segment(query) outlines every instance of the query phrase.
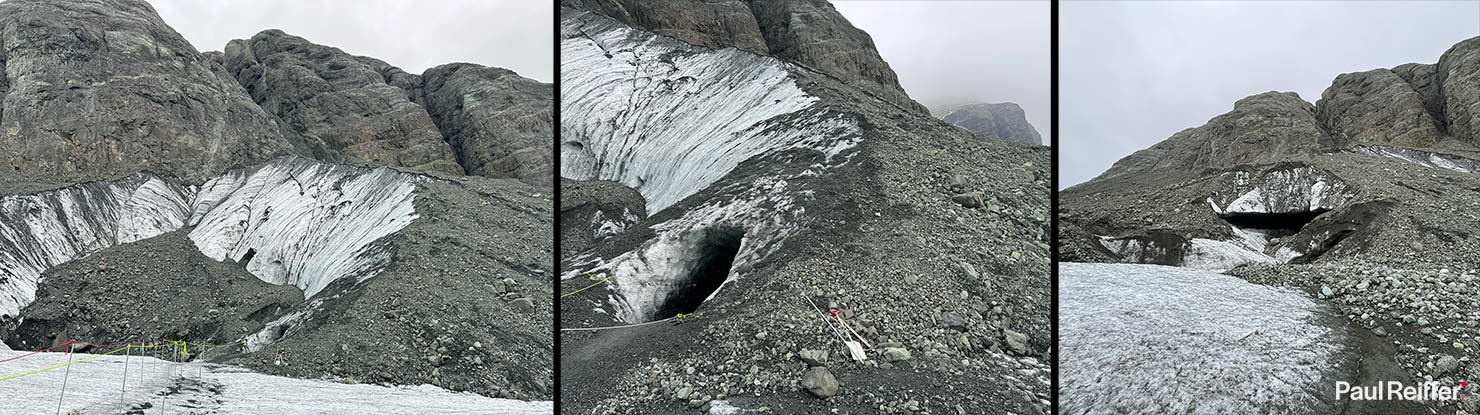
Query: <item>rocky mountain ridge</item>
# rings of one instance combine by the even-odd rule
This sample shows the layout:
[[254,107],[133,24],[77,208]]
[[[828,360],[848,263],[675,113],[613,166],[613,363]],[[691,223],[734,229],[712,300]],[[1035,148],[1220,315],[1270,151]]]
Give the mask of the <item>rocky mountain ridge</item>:
[[1015,103],[1006,102],[1004,103],[975,103],[949,106],[939,111],[931,111],[944,121],[963,128],[988,138],[1029,145],[1044,145],[1039,133],[1027,120],[1023,109]]

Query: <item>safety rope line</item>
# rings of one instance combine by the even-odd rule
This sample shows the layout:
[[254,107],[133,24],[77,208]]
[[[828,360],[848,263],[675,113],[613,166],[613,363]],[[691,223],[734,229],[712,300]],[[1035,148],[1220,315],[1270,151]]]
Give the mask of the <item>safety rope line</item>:
[[[131,349],[141,349],[173,348],[171,355],[178,352],[181,361],[188,360],[188,342],[175,340],[164,340],[157,343],[147,344],[129,344],[113,345],[97,344],[71,340],[63,343],[25,355],[20,357],[30,356],[63,346],[114,346],[119,346],[118,348],[106,353],[98,354],[88,358],[64,364],[49,367],[11,376],[0,377],[0,381],[12,380],[27,376],[67,367]],[[225,344],[208,344],[196,343],[198,347],[203,346],[211,346],[211,350],[234,345],[245,341],[244,340]],[[68,351],[69,358],[73,352]],[[18,358],[7,359],[14,360]]]
[[593,277],[589,278],[597,281],[597,282],[571,292],[561,295],[560,298],[565,298],[576,294],[598,285],[606,283],[612,280],[614,278],[609,276],[598,279]]
[[23,355],[0,360],[0,363],[2,363],[32,356],[46,352],[56,348],[72,344],[76,341],[69,340],[69,341],[46,348]]
[[680,314],[667,318],[648,322],[624,325],[588,328],[561,328],[560,331],[596,331],[613,329],[628,328],[650,325],[670,321],[684,320],[684,319],[699,316],[698,312],[691,314]]
[[125,346],[109,352],[101,354],[98,354],[88,358],[67,363],[46,368],[35,370],[21,374],[4,377],[0,377],[0,381],[10,380],[58,369],[86,362],[97,359],[120,352],[137,346]]

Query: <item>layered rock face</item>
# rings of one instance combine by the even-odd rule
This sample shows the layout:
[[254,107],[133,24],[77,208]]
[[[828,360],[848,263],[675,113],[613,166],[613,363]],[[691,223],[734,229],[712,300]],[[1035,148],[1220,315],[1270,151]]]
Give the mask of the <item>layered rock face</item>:
[[421,83],[415,90],[415,100],[424,106],[457,156],[458,162],[468,174],[492,177],[515,178],[527,183],[548,188],[552,186],[553,89],[551,85],[518,76],[513,71],[465,63],[455,63],[430,68],[420,77]]
[[1043,145],[1041,136],[1027,120],[1024,112],[1021,107],[1014,103],[980,103],[964,105],[950,109],[941,117],[944,121],[990,138],[1016,143],[1032,145]]
[[868,34],[852,25],[826,0],[692,0],[651,2],[636,0],[562,0],[563,6],[596,11],[624,23],[695,45],[715,49],[731,47],[750,52],[778,57],[836,77],[885,100],[917,113],[927,113],[928,109],[910,98],[899,84],[897,75],[880,56]]
[[377,59],[352,55],[275,30],[267,30],[249,39],[230,42],[219,60],[263,108],[277,117],[286,135],[307,143],[313,157],[323,160],[365,162],[457,174],[516,179],[539,186],[551,187],[552,150],[548,138],[552,133],[552,86],[519,76],[512,71],[467,63],[453,63],[428,69],[423,75],[410,74]]
[[[62,338],[116,344],[142,337],[243,345],[202,357],[282,375],[408,385],[429,384],[496,397],[548,400],[553,392],[550,266],[553,262],[551,179],[552,88],[501,69],[465,63],[442,65],[415,76],[376,59],[352,56],[272,29],[228,45],[225,52],[198,53],[140,0],[25,0],[0,3],[0,28],[4,134],[0,154],[10,166],[0,173],[0,339],[13,346],[36,350]],[[279,350],[297,357],[290,368],[271,364]],[[432,356],[408,355],[407,350],[428,351]]]
[[[1129,237],[1149,243],[1149,231],[1169,231],[1180,238],[1160,238],[1163,248],[1181,252],[1194,238],[1249,242],[1244,231],[1260,229],[1236,224],[1244,214],[1326,213],[1309,223],[1342,222],[1341,215],[1367,216],[1372,202],[1400,199],[1395,209],[1403,212],[1431,202],[1442,206],[1466,200],[1459,194],[1442,190],[1450,184],[1422,178],[1422,174],[1470,173],[1477,148],[1474,133],[1465,126],[1468,108],[1480,103],[1480,93],[1469,87],[1478,70],[1475,64],[1480,37],[1455,44],[1435,65],[1412,64],[1338,76],[1316,104],[1307,103],[1292,93],[1267,92],[1239,100],[1232,111],[1122,159],[1098,178],[1066,190],[1063,218],[1077,224],[1079,229],[1117,241]],[[1311,241],[1298,234],[1281,242],[1256,236],[1259,241],[1243,244],[1253,253],[1280,262],[1297,258],[1314,259],[1306,254],[1340,248],[1338,240]],[[1311,194],[1325,194],[1326,203],[1279,211],[1239,202],[1270,198],[1304,200]],[[1272,172],[1291,171],[1301,177],[1297,186],[1287,179],[1270,180]],[[1457,222],[1441,226],[1445,229],[1468,226]],[[1156,261],[1179,264],[1182,259],[1164,258]],[[1353,254],[1380,248],[1341,250]],[[1345,245],[1369,239],[1356,237]],[[1378,239],[1380,245],[1401,245]],[[1430,211],[1418,217],[1429,217],[1439,212]],[[1334,232],[1345,239],[1351,232]],[[1473,175],[1460,175],[1463,181],[1473,179]],[[1466,229],[1447,230],[1468,235]],[[1396,246],[1393,253],[1409,250]],[[1288,246],[1296,241],[1305,247]],[[1125,251],[1109,257],[1124,257]]]
[[408,98],[405,91],[389,84],[381,69],[390,70],[389,65],[371,59],[352,56],[335,48],[315,44],[277,30],[267,30],[247,40],[234,40],[225,47],[225,65],[257,103],[280,120],[285,133],[311,144],[315,158],[336,161],[358,161],[462,174],[449,145],[444,141],[428,113]]
[[12,172],[80,181],[115,177],[143,169],[198,180],[235,166],[259,162],[294,151],[296,146],[279,132],[273,118],[252,102],[237,83],[212,70],[212,64],[162,21],[143,0],[99,0],[67,1],[23,0],[0,3],[0,40],[7,46],[0,53],[0,67],[6,74],[0,90],[4,97],[0,156]]
[[[911,398],[930,412],[1031,413],[1047,412],[1048,365],[1040,358],[1048,346],[1047,149],[986,140],[890,100],[867,83],[851,82],[801,60],[727,47],[738,37],[721,29],[738,18],[720,17],[721,25],[690,25],[685,16],[738,10],[692,1],[693,10],[667,10],[663,21],[642,23],[612,7],[627,3],[607,2],[562,9],[561,151],[562,197],[562,246],[579,249],[561,257],[562,403],[581,413],[665,413],[705,404],[810,414],[838,407],[857,412],[902,411]],[[892,363],[886,366],[851,362],[838,339],[818,325],[815,308],[832,305],[872,345],[868,358]],[[788,9],[794,25],[814,24],[825,4],[750,4],[760,21]],[[851,380],[839,391],[836,384],[814,388],[832,397],[827,402],[792,393],[784,385],[819,381],[818,370]],[[794,42],[832,43],[835,35],[802,31]],[[909,386],[895,381],[906,364],[914,377]],[[716,396],[746,397],[746,401],[716,402]],[[642,202],[647,216],[627,219]],[[811,364],[795,358],[804,349],[810,349]],[[672,32],[678,39],[644,29]]]

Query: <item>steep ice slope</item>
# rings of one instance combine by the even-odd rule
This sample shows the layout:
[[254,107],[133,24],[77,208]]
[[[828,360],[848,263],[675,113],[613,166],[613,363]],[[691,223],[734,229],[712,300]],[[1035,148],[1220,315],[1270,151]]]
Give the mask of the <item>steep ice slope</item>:
[[191,225],[196,228],[189,235],[203,254],[218,260],[246,261],[247,270],[268,283],[297,285],[308,298],[336,279],[353,276],[363,280],[388,263],[388,255],[373,245],[375,241],[404,227],[416,218],[413,204],[414,176],[383,167],[370,169],[320,163],[291,157],[253,169],[232,171],[205,184],[192,207]]
[[1062,388],[1059,392],[1065,413],[1218,413],[1241,412],[1280,413],[1332,413],[1332,386],[1341,374],[1344,333],[1331,327],[1328,312],[1311,299],[1293,290],[1256,285],[1230,276],[1204,271],[1149,265],[1064,263],[1060,265],[1061,333]]
[[715,182],[747,159],[792,148],[814,148],[831,156],[853,145],[858,137],[853,121],[817,105],[816,98],[803,93],[788,72],[790,63],[736,49],[707,50],[624,26],[606,18],[579,11],[572,24],[562,24],[562,118],[561,175],[572,180],[613,180],[638,190],[647,199],[647,212],[656,213]]
[[370,278],[389,260],[372,242],[404,227],[416,217],[413,204],[416,177],[386,168],[369,169],[321,163],[299,158],[281,158],[255,168],[235,170],[204,184],[198,192],[143,173],[110,182],[92,182],[49,191],[0,198],[0,316],[13,316],[33,299],[42,271],[112,245],[144,239],[188,225],[195,227],[189,235],[201,252],[214,259],[238,261],[251,252],[254,257],[245,264],[251,273],[269,283],[295,285],[310,297],[332,281],[343,277]]
[[42,272],[51,267],[86,255],[106,247],[150,237],[179,228],[188,217],[187,201],[191,191],[149,175],[137,174],[120,180],[87,183],[39,193],[0,197],[0,316],[15,316],[23,306],[32,301]]

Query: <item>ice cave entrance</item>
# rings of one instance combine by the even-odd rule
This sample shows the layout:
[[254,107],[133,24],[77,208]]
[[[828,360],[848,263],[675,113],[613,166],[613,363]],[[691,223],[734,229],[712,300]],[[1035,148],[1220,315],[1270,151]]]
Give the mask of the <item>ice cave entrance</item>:
[[249,248],[245,254],[237,262],[244,265],[249,263],[255,257],[256,253],[255,249]]
[[1246,212],[1228,213],[1221,216],[1229,224],[1242,229],[1260,230],[1270,237],[1281,237],[1295,234],[1301,230],[1304,226],[1323,214],[1329,211],[1329,209],[1315,209],[1317,210],[1275,213],[1261,212]]
[[695,312],[729,277],[731,268],[738,253],[744,236],[744,231],[738,228],[723,227],[708,229],[695,247],[688,250],[691,261],[687,261],[686,275],[681,276],[675,281],[665,299],[656,308],[650,320],[664,319],[681,313],[686,314]]

